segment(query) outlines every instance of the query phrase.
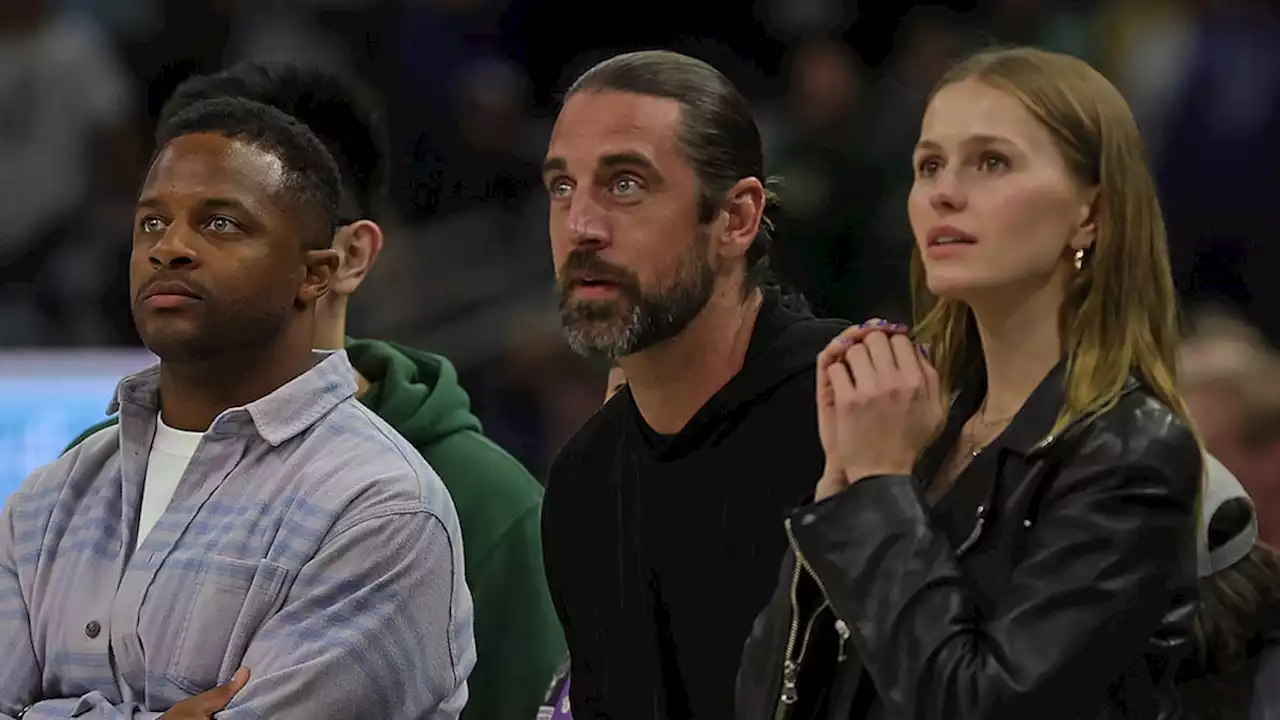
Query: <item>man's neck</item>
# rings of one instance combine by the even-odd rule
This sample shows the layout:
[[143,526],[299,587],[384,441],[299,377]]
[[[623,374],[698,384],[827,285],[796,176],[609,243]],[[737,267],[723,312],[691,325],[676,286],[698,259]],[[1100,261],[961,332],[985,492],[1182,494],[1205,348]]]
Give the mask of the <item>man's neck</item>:
[[308,337],[308,342],[278,342],[264,348],[227,353],[206,361],[194,363],[160,362],[160,396],[161,414],[165,424],[176,429],[198,432],[206,431],[218,415],[230,408],[243,406],[262,398],[309,370],[312,364]]
[[1061,360],[1062,352],[1059,322],[1062,293],[1051,284],[1018,298],[1017,302],[1001,301],[973,308],[978,327],[987,377],[987,393],[983,408],[984,417],[989,421],[1003,420],[1015,414],[1044,379]]
[[[344,296],[326,297],[317,303],[314,338],[312,345],[313,349],[334,351],[344,349],[346,345],[345,323],[347,312],[347,298]],[[357,398],[362,398],[371,387],[370,381],[357,371],[355,377],[357,384]]]
[[345,347],[345,330],[347,310],[347,298],[342,296],[326,296],[317,302],[315,314],[315,329],[313,343],[313,348],[321,350],[339,350]]
[[705,403],[741,370],[763,300],[760,290],[752,291],[744,302],[739,288],[735,287],[715,294],[705,308],[679,335],[619,361],[638,408],[648,425],[656,432],[667,435],[677,434]]

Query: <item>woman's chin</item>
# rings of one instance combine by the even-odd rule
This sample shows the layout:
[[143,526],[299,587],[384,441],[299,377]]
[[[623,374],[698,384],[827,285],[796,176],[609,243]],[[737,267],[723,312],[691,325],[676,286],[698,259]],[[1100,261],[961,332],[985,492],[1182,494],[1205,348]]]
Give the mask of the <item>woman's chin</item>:
[[940,298],[951,300],[964,301],[975,295],[980,293],[989,286],[989,283],[980,282],[975,278],[957,273],[930,273],[927,278],[927,287],[932,294]]

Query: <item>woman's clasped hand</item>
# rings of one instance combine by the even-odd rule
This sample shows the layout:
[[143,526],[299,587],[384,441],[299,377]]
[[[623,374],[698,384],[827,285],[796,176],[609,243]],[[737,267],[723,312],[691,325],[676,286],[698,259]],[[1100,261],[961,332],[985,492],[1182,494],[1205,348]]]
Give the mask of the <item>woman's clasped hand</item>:
[[815,500],[822,500],[863,479],[879,475],[906,475],[912,472],[915,461],[943,423],[946,405],[940,394],[938,374],[922,349],[914,345],[905,326],[875,319],[843,331],[819,354],[816,379],[820,437],[826,456],[826,469],[816,489]]

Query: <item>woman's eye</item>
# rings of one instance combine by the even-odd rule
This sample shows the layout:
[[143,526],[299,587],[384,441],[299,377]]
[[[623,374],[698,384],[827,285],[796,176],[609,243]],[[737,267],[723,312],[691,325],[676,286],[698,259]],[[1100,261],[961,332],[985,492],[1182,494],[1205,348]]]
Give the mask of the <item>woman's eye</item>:
[[979,169],[985,172],[1001,170],[1008,168],[1008,161],[1001,155],[994,153],[984,153],[979,160]]

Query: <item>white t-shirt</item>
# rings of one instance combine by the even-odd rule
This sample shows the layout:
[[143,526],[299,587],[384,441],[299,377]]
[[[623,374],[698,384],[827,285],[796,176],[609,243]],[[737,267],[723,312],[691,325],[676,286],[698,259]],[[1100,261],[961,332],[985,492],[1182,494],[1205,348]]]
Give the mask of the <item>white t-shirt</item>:
[[157,414],[156,430],[148,460],[144,483],[136,547],[140,546],[168,506],[184,473],[202,438],[204,433],[179,430],[167,426]]

